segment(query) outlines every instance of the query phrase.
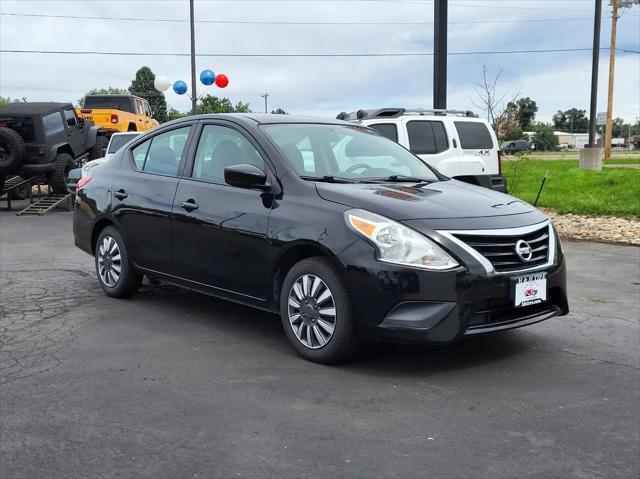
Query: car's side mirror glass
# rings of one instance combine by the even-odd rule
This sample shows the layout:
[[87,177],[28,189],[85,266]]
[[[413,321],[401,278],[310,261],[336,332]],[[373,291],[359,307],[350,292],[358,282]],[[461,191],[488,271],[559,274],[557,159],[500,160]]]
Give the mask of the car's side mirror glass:
[[248,164],[240,164],[227,167],[224,170],[224,178],[226,183],[232,186],[247,188],[251,188],[268,189],[267,177],[264,171],[254,165]]

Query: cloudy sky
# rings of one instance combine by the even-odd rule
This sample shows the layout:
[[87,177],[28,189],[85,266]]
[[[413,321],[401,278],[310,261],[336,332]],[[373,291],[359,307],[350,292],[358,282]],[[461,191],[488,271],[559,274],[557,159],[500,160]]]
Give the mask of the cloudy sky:
[[[421,0],[272,0],[195,0],[197,53],[197,68],[226,73],[232,82],[223,93],[234,101],[249,102],[255,112],[263,109],[262,92],[269,92],[269,109],[281,107],[290,112],[334,116],[340,111],[379,106],[432,106],[432,56],[322,56],[281,57],[231,56],[235,54],[400,54],[433,52],[433,2]],[[127,88],[137,68],[147,64],[155,73],[189,82],[190,61],[188,56],[153,56],[143,54],[189,53],[188,0],[72,0],[0,0],[0,96],[33,100],[75,101],[91,88],[109,86]],[[576,107],[588,110],[591,65],[591,51],[580,51],[484,55],[477,52],[527,50],[588,49],[592,46],[593,0],[449,0],[449,51],[458,54],[449,56],[448,107],[473,110],[474,84],[479,81],[483,64],[493,74],[504,69],[499,91],[531,97],[539,104],[538,119],[549,121],[555,111]],[[640,8],[636,6],[623,12],[618,28],[618,49],[637,52],[617,52],[614,115],[634,122],[640,112]],[[92,51],[142,53],[138,56],[126,56],[10,53],[3,50]],[[599,110],[605,110],[609,51],[601,51]],[[608,47],[611,22],[608,1],[604,0],[601,47]],[[168,104],[182,111],[190,109],[188,97],[167,93]],[[99,18],[65,18],[70,16]]]

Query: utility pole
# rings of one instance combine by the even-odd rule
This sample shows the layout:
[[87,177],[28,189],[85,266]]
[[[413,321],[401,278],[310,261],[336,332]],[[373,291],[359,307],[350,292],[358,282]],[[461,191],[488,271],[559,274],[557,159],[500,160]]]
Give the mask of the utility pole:
[[598,75],[600,41],[601,19],[601,11],[602,9],[601,0],[595,0],[594,28],[593,41],[592,66],[591,95],[589,129],[589,147],[592,148],[596,147],[595,139],[596,129],[597,101]]
[[612,114],[614,87],[615,54],[616,50],[617,25],[619,0],[612,0],[612,22],[611,27],[610,54],[608,86],[608,95],[606,121],[605,148],[604,158],[609,160],[611,153],[612,133]]
[[266,92],[260,96],[263,98],[264,98],[264,103],[265,113],[268,113],[268,100],[269,94]]
[[433,109],[447,109],[447,33],[448,11],[448,0],[434,0],[434,56],[433,71]]
[[196,90],[197,86],[196,81],[196,67],[195,44],[195,32],[194,9],[194,0],[190,0],[190,17],[191,51],[191,82],[192,86],[191,90],[192,110],[192,115],[197,114],[197,95]]

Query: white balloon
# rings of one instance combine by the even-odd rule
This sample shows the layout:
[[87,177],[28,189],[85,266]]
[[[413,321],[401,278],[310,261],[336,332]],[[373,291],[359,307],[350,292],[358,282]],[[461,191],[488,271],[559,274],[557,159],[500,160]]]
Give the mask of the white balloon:
[[163,76],[156,76],[155,80],[154,81],[154,86],[157,90],[161,91],[165,91],[169,89],[171,85],[170,81],[167,77]]

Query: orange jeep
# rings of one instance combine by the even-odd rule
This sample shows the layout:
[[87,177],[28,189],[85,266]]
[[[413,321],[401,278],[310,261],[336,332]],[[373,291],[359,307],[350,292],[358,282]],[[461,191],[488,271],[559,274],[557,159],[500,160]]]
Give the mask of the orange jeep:
[[77,110],[78,115],[111,132],[145,131],[155,127],[159,124],[152,116],[152,112],[148,101],[142,98],[131,95],[90,95],[85,97],[83,107]]

